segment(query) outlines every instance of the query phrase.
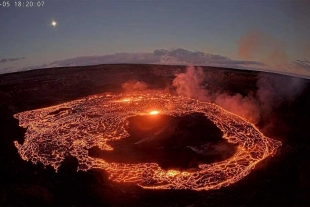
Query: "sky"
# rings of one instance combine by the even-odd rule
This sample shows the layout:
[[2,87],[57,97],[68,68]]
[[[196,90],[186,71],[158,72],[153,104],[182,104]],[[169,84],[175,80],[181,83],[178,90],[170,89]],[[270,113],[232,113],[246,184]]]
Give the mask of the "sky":
[[[113,63],[189,64],[267,70],[310,76],[310,1],[259,1],[255,0],[249,1],[236,0],[230,1],[204,1],[148,0],[143,1],[119,0],[110,1],[106,0],[85,0],[81,1],[65,0],[45,0],[43,6],[30,8],[15,6],[14,1],[10,0],[10,7],[0,6],[0,73],[7,73],[16,71],[40,68]],[[56,26],[52,26],[52,21],[58,22]]]

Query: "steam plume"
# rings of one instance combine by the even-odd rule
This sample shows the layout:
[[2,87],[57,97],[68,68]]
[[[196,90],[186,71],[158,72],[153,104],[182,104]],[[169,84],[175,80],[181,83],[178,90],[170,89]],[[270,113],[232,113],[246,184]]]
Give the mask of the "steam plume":
[[290,102],[294,101],[295,98],[301,94],[306,86],[306,81],[299,79],[291,77],[275,76],[268,74],[260,74],[257,83],[258,91],[257,89],[256,96],[260,104],[262,109],[265,113],[269,113],[273,109],[277,107],[285,101]]
[[197,99],[205,101],[209,101],[209,98],[207,92],[209,91],[204,90],[201,86],[204,80],[205,76],[205,75],[201,67],[197,67],[197,69],[196,70],[194,66],[189,66],[186,71],[187,72],[178,74],[174,80],[173,81],[173,86],[176,87],[176,91],[179,95]]
[[238,43],[238,50],[239,56],[245,59],[257,60],[265,62],[277,69],[283,70],[283,66],[289,62],[287,54],[285,50],[285,45],[280,41],[267,34],[262,32],[258,30],[252,30],[242,36]]
[[238,93],[234,94],[230,94],[223,92],[207,90],[208,89],[203,88],[203,84],[209,83],[205,80],[212,81],[212,79],[204,79],[205,73],[201,67],[189,66],[185,73],[179,73],[173,81],[173,85],[176,89],[177,94],[180,95],[204,101],[213,102],[227,110],[236,114],[254,123],[258,123],[260,117],[264,114],[271,112],[276,107],[277,107],[285,101],[293,101],[297,96],[301,94],[307,83],[301,79],[283,76],[277,76],[270,74],[259,74],[256,85],[258,90],[245,96]]
[[146,90],[147,88],[147,84],[145,82],[133,80],[130,80],[122,84],[122,88],[127,92],[140,91]]
[[179,73],[173,81],[173,85],[176,89],[177,94],[180,95],[204,101],[207,101],[215,103],[221,106],[225,109],[229,111],[239,115],[251,121],[255,122],[258,118],[257,110],[257,106],[254,102],[254,100],[252,96],[247,97],[243,97],[241,94],[229,95],[226,93],[212,92],[203,88],[202,86],[203,84],[205,75],[202,68],[200,66],[195,69],[194,65],[187,68],[186,73]]

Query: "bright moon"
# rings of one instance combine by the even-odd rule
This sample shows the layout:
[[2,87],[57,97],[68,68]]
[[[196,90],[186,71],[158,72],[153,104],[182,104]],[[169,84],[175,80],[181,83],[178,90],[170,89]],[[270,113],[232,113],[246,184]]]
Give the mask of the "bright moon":
[[54,27],[58,26],[57,25],[57,22],[56,21],[52,21],[51,25]]

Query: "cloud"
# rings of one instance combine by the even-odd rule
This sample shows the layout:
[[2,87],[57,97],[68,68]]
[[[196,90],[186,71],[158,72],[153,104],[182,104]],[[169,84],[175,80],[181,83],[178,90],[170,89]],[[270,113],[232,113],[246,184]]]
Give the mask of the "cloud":
[[4,63],[16,61],[21,60],[26,58],[24,57],[17,57],[13,58],[0,58],[0,63]]
[[9,71],[15,68],[13,67],[8,67],[0,69],[4,71]]
[[0,70],[0,74],[5,73],[11,73],[16,72],[19,70],[14,67],[4,67],[6,68],[1,68]]
[[[310,78],[310,71],[308,70],[309,66],[300,60],[296,60],[290,63],[284,62],[282,67],[282,60],[286,60],[286,52],[279,46],[279,42],[271,44],[275,45],[275,49],[265,50],[265,47],[269,47],[269,44],[265,43],[261,47],[259,44],[264,41],[266,42],[273,41],[273,39],[268,39],[268,35],[258,32],[250,32],[240,39],[239,46],[239,54],[246,60],[235,60],[224,56],[201,52],[202,51],[191,51],[180,48],[171,50],[162,49],[154,50],[153,52],[135,53],[117,53],[108,55],[86,56],[78,57],[55,61],[53,62],[35,66],[28,66],[20,68],[17,67],[4,70],[0,68],[0,73],[6,73],[29,70],[59,67],[85,66],[89,65],[110,64],[150,64],[173,65],[180,65],[211,66],[229,68],[267,71],[290,75],[293,75],[306,78]],[[261,53],[267,53],[267,58],[266,55],[264,61],[270,61],[274,59],[278,63],[278,67],[272,67],[263,63],[263,61],[253,61],[257,55],[263,48],[265,51]],[[24,57],[20,58],[2,58],[2,62],[10,60],[24,59]]]
[[293,66],[303,69],[310,71],[310,61],[308,60],[295,60],[293,61],[292,62]]
[[186,65],[190,65],[211,66],[234,67],[234,68],[238,67],[253,66],[263,66],[264,64],[260,62],[252,61],[247,61],[233,60],[224,56],[205,53],[198,51],[194,51],[194,52],[179,48],[180,49],[170,50],[172,51],[164,50],[156,50],[155,49],[154,54],[158,54],[163,56],[162,60],[168,60],[167,62],[171,61],[173,58],[175,62],[182,63]]
[[172,50],[166,50],[162,49],[153,51],[155,52],[135,53],[117,53],[109,55],[97,56],[86,56],[67,59],[56,61],[38,66],[32,68],[44,68],[59,67],[80,66],[102,64],[120,64],[124,63],[133,64],[154,64],[177,65],[193,65],[210,66],[214,66],[236,68],[247,68],[252,67],[263,66],[264,64],[260,62],[255,61],[251,61],[233,60],[229,58],[224,56],[205,53],[198,51],[191,51],[179,48]]
[[111,55],[97,56],[84,56],[61,60],[46,64],[42,65],[43,68],[56,67],[61,67],[80,66],[91,65],[102,64],[106,64],[127,63],[144,63],[148,64],[153,63],[157,63],[159,59],[152,53],[116,53]]

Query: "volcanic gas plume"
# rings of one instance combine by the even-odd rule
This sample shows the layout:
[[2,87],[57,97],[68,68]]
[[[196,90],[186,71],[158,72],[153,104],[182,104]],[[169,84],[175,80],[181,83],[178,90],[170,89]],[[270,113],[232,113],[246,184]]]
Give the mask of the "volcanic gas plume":
[[[244,119],[223,109],[217,105],[188,98],[152,91],[146,91],[141,93],[114,95],[96,95],[50,107],[19,113],[13,116],[19,120],[20,126],[27,128],[24,144],[15,143],[21,158],[35,163],[40,162],[44,164],[53,166],[56,172],[67,154],[74,156],[78,159],[78,170],[88,170],[94,168],[99,168],[104,170],[110,175],[110,179],[117,182],[127,182],[134,183],[144,188],[159,189],[183,189],[202,190],[215,189],[235,183],[250,173],[257,163],[269,156],[274,155],[281,143],[277,141],[264,136],[255,126]],[[223,138],[229,142],[237,145],[237,152],[231,157],[223,161],[207,164],[200,164],[196,171],[182,171],[174,169],[164,170],[156,163],[140,163],[136,164],[116,163],[110,163],[102,159],[93,158],[88,155],[88,149],[97,146],[102,150],[113,150],[108,141],[125,139],[129,136],[127,130],[128,123],[127,118],[140,115],[151,115],[163,114],[178,117],[193,113],[201,113],[214,123],[223,133]]]
[[[256,82],[257,90],[245,95],[238,93],[231,94],[231,93],[220,91],[213,91],[205,89],[204,85],[208,84],[212,84],[212,79],[213,77],[206,79],[206,75],[208,71],[200,67],[189,66],[185,72],[177,74],[173,81],[173,85],[176,89],[178,95],[214,103],[222,107],[230,112],[234,113],[246,119],[255,124],[259,121],[260,117],[265,116],[271,112],[275,108],[279,106],[285,101],[292,102],[296,97],[302,93],[306,85],[306,81],[292,77],[278,76],[274,76],[271,74],[259,74]],[[225,83],[224,79],[220,82]]]

